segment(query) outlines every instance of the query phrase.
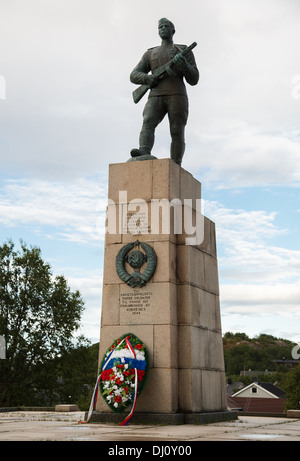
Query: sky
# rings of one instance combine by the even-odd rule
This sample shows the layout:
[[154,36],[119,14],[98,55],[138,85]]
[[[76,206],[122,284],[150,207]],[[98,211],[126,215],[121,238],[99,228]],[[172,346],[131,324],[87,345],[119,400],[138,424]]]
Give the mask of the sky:
[[[243,332],[252,337],[263,333],[300,343],[300,197],[300,84],[299,29],[300,5],[299,0],[153,0],[149,2],[128,0],[0,0],[0,245],[11,238],[17,246],[20,240],[41,249],[43,258],[50,264],[55,275],[65,275],[72,289],[80,291],[85,302],[81,331],[92,343],[99,341],[107,188],[108,164],[128,161],[130,149],[137,146],[145,100],[135,106],[131,94],[135,87],[129,80],[129,74],[147,49],[160,44],[157,29],[158,19],[167,16],[175,25],[175,44],[197,43],[194,53],[200,73],[199,84],[193,87],[187,85],[190,107],[186,136],[187,147],[182,166],[201,182],[205,215],[216,223],[222,327],[223,332]],[[168,123],[165,119],[157,129],[153,154],[159,158],[169,158],[169,138]]]

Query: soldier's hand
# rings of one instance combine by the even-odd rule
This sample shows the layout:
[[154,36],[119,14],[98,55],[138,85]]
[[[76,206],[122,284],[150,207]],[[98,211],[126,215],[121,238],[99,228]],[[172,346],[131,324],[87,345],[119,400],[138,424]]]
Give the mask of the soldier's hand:
[[180,54],[177,54],[173,59],[174,64],[176,67],[178,69],[183,72],[187,69],[188,65],[188,63],[185,57]]
[[146,84],[150,86],[150,88],[154,88],[158,84],[159,80],[155,75],[150,74],[145,77],[145,84]]

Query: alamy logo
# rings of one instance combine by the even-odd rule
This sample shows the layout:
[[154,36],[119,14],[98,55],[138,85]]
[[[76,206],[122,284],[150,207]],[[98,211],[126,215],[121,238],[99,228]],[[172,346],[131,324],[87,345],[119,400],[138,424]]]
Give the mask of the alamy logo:
[[0,99],[6,99],[6,81],[4,77],[5,76],[0,75]]
[[298,360],[300,357],[300,343],[298,343],[292,350],[291,354],[293,359],[296,360]]
[[4,336],[0,335],[0,359],[6,359],[6,344]]
[[114,235],[118,233],[123,234],[131,233],[133,235],[144,234],[184,234],[186,245],[199,245],[203,243],[204,237],[204,216],[202,212],[203,203],[202,199],[196,199],[194,203],[192,199],[184,199],[182,204],[181,200],[176,198],[170,201],[166,199],[152,199],[150,203],[138,198],[127,202],[127,191],[119,191],[119,201],[117,206],[111,199],[108,200],[106,233]]

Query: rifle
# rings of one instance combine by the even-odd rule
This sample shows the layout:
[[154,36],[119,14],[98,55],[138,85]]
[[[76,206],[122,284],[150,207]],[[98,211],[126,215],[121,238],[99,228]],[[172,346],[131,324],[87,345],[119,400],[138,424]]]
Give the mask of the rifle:
[[[133,94],[133,99],[135,103],[138,103],[150,88],[150,85],[146,84],[143,84],[133,91],[132,96]],[[163,79],[167,74],[168,76],[167,69],[168,67],[172,66],[174,58],[172,58],[169,62],[160,68],[158,70],[154,75],[159,78],[159,80]],[[178,54],[176,56],[180,55],[184,56],[194,48],[197,44],[198,43],[194,42]]]

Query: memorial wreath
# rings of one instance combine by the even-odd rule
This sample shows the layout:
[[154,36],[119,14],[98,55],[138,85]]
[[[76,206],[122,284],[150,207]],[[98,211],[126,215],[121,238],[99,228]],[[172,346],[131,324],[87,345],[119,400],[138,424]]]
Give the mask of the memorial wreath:
[[143,342],[132,333],[128,333],[115,340],[105,353],[100,366],[99,373],[92,400],[88,420],[96,404],[98,392],[98,390],[112,411],[119,413],[123,413],[126,408],[131,404],[131,410],[121,425],[127,425],[133,415],[135,409],[137,397],[141,392],[145,385],[148,369],[148,363],[149,363],[147,350]]

